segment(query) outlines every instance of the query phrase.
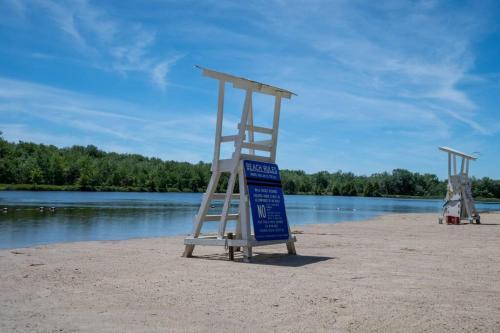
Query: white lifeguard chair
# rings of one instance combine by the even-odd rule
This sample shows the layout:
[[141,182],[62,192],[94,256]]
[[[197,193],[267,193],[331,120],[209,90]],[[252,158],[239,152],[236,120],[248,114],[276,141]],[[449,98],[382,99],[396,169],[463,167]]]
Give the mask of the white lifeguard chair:
[[[247,160],[271,163],[275,162],[281,104],[282,97],[289,99],[295,94],[287,90],[197,66],[205,76],[218,80],[218,104],[213,161],[211,167],[212,175],[197,214],[194,218],[194,225],[191,235],[184,240],[185,248],[183,256],[191,258],[195,245],[225,246],[234,249],[243,249],[243,255],[246,262],[252,257],[252,247],[257,246],[285,243],[289,254],[296,254],[294,243],[296,239],[291,233],[288,226],[288,239],[282,240],[257,241],[252,233],[252,226],[250,222],[249,198],[243,167],[243,161]],[[240,122],[237,126],[237,135],[222,135],[224,112],[224,98],[226,84],[232,84],[233,88],[242,89],[245,93],[245,97]],[[271,128],[254,126],[252,97],[254,93],[266,94],[274,97],[274,114]],[[203,225],[206,221],[220,221],[217,236],[199,236]],[[234,142],[234,151],[230,159],[221,159],[221,144],[225,142]],[[216,193],[220,178],[223,173],[229,173],[229,179],[225,193]],[[215,200],[223,200],[222,212],[218,214],[208,214]],[[227,220],[237,221],[234,236],[226,234]],[[259,141],[255,140],[256,133],[262,136],[268,135],[268,139]],[[239,193],[233,193],[237,178],[239,185]],[[238,204],[237,214],[234,208],[237,200]],[[233,202],[233,213],[229,212]]]
[[[440,225],[444,221],[449,224],[458,224],[462,220],[468,220],[470,224],[475,223],[480,224],[480,217],[476,210],[474,200],[472,194],[471,182],[468,176],[469,170],[469,162],[478,159],[475,157],[447,147],[439,147],[440,150],[448,153],[448,179],[447,192],[443,209],[443,213],[439,220]],[[460,171],[457,173],[457,157],[461,158],[461,162]]]

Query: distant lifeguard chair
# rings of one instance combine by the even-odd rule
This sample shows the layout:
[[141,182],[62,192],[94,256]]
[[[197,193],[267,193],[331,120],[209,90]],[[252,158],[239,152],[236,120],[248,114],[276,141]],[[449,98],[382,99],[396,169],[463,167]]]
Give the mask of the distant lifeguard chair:
[[[253,161],[268,163],[275,163],[281,103],[282,98],[290,99],[295,94],[287,90],[197,66],[202,70],[204,76],[218,80],[218,108],[216,124],[214,152],[211,169],[212,175],[197,214],[194,218],[194,224],[192,234],[184,240],[185,248],[183,257],[191,257],[194,249],[195,245],[204,245],[223,246],[235,249],[243,248],[243,257],[247,262],[252,256],[252,247],[256,246],[286,243],[289,254],[296,254],[294,243],[296,239],[291,233],[287,222],[287,239],[271,240],[257,240],[252,233],[250,219],[249,196],[244,167],[244,162]],[[237,135],[222,135],[223,124],[225,87],[227,83],[246,92],[240,122],[237,127]],[[266,94],[274,97],[274,114],[271,129],[254,125],[252,95],[255,93]],[[208,221],[220,221],[217,236],[207,236],[199,237],[203,224]],[[234,151],[230,159],[221,159],[221,144],[225,142],[234,142]],[[215,193],[222,173],[230,173],[226,193]],[[213,205],[213,200],[224,200],[221,214],[209,214],[209,210]],[[228,219],[236,221],[235,236],[225,234]],[[231,204],[232,200],[238,200],[238,213],[230,213]],[[255,141],[255,133],[269,136],[267,140]],[[239,193],[233,193],[237,178],[239,185]]]
[[[477,159],[477,158],[447,147],[439,147],[440,150],[448,153],[448,178],[447,193],[445,199],[445,203],[443,207],[443,213],[439,220],[440,225],[444,220],[449,224],[459,224],[461,220],[467,220],[471,223],[480,223],[480,217],[476,210],[474,200],[472,194],[471,182],[468,176],[469,170],[469,162]],[[461,163],[460,172],[457,172],[457,157],[461,157]]]

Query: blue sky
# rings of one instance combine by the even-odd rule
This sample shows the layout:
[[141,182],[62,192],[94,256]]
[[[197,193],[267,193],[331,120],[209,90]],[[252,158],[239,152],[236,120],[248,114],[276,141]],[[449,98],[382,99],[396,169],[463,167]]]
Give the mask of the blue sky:
[[[308,172],[341,170],[365,174],[401,168],[446,176],[446,157],[436,146],[445,145],[467,152],[478,152],[479,160],[472,165],[473,175],[500,178],[500,5],[494,1],[382,1],[185,1],[101,1],[1,0],[0,5],[0,127],[5,139],[40,142],[60,146],[93,144],[107,151],[138,153],[168,159],[194,162],[211,160],[216,110],[216,82],[201,75],[195,64],[279,86],[296,92],[298,96],[283,103],[277,162],[281,168],[302,169]],[[230,135],[241,111],[242,93],[232,92],[227,97],[227,124],[223,131]],[[257,121],[263,121],[272,107],[272,101],[262,98],[256,100]]]

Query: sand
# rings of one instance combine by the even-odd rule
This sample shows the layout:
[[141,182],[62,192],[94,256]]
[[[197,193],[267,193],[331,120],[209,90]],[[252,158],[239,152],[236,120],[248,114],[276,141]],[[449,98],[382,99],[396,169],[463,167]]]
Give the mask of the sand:
[[303,233],[297,235],[297,256],[287,256],[285,245],[255,248],[257,254],[252,263],[229,262],[223,248],[213,247],[196,247],[195,258],[182,258],[182,237],[70,243],[0,251],[0,332],[239,332],[475,332],[500,332],[500,214],[482,214],[483,225],[437,225],[437,216],[430,214],[385,215],[370,221],[300,227]]

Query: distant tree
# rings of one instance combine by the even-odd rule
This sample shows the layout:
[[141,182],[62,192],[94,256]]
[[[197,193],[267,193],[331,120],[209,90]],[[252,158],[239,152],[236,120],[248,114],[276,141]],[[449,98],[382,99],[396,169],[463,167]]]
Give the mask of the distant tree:
[[[200,192],[205,190],[210,179],[210,164],[201,162],[194,164],[150,158],[135,154],[127,154],[107,153],[92,145],[63,148],[47,145],[24,142],[12,143],[4,140],[0,131],[0,184],[29,184],[72,185],[84,190],[94,190],[102,188],[132,189],[146,191],[189,191]],[[427,196],[445,196],[447,180],[439,180],[436,175],[415,173],[402,169],[394,169],[391,174],[386,172],[373,174],[369,176],[357,176],[350,172],[337,171],[332,173],[325,171],[309,174],[301,170],[281,170],[282,186],[286,194],[310,193],[352,196],[358,195],[371,196],[408,195]],[[500,181],[485,177],[480,179],[472,178],[473,192],[475,196],[487,198],[500,198]],[[217,191],[225,191],[228,180],[228,174],[222,174]]]
[[371,197],[374,196],[375,188],[374,184],[371,182],[366,182],[365,187],[364,185],[363,196]]
[[340,194],[339,188],[337,186],[333,185],[332,187],[331,185],[331,195],[334,196],[339,196]]

